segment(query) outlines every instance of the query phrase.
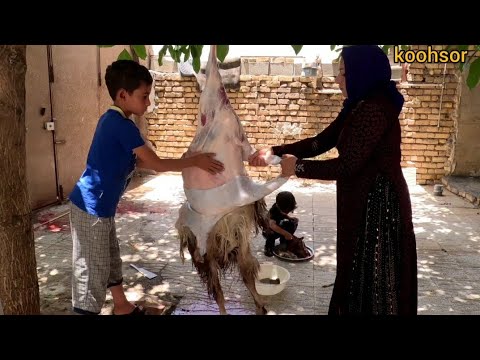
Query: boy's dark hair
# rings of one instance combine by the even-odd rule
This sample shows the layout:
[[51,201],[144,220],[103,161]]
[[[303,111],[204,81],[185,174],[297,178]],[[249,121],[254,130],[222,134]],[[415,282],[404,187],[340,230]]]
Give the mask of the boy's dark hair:
[[276,197],[276,203],[279,209],[283,212],[288,214],[292,211],[297,208],[296,200],[294,196],[291,192],[285,191],[281,192],[279,192]]
[[140,87],[142,82],[150,86],[153,82],[153,79],[150,73],[146,67],[132,60],[117,60],[107,67],[105,77],[106,86],[111,97],[114,101],[118,91],[123,88],[130,94],[135,90]]

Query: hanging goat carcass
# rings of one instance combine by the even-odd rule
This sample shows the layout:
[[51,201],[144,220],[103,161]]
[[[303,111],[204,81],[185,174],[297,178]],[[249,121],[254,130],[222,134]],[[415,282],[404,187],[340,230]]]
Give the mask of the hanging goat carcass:
[[[223,162],[225,169],[222,173],[213,175],[195,166],[182,171],[186,201],[181,207],[176,225],[180,240],[180,252],[183,261],[185,247],[189,251],[194,265],[207,288],[208,293],[217,302],[221,314],[226,314],[225,303],[219,276],[236,264],[243,281],[254,298],[257,314],[265,314],[266,310],[262,301],[255,288],[255,281],[259,268],[259,263],[251,253],[250,244],[253,232],[257,233],[267,225],[265,218],[266,212],[264,197],[276,190],[286,182],[287,178],[281,176],[262,184],[251,181],[245,168],[244,163],[255,150],[249,143],[242,126],[229,101],[219,72],[216,54],[216,46],[212,44],[206,68],[206,78],[199,103],[198,122],[196,134],[185,156],[198,152],[216,152],[216,159]],[[278,156],[268,159],[271,164],[280,162]]]

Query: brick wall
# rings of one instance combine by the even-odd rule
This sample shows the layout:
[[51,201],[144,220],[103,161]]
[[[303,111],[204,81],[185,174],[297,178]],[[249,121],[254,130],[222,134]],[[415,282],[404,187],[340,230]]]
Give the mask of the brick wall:
[[[400,84],[399,87],[405,98],[404,108],[400,116],[403,131],[402,138],[402,167],[412,164],[416,167],[417,175],[417,183],[422,184],[437,182],[446,174],[451,172],[451,155],[453,151],[455,130],[455,125],[457,118],[459,83],[459,74],[454,64],[426,64],[414,63],[409,65],[407,78],[408,82]],[[428,46],[414,46],[413,49],[426,49]],[[442,46],[435,46],[434,49],[441,50]]]
[[[256,148],[292,142],[315,135],[326,127],[339,114],[343,98],[332,77],[266,76],[240,75],[240,90],[227,90],[231,104],[241,120],[250,142]],[[456,118],[458,77],[453,65],[447,65],[445,77],[443,76],[444,64],[411,64],[409,68],[408,81],[398,85],[406,100],[401,117],[402,133],[402,166],[415,166],[417,170],[417,183],[424,184],[437,181],[450,170],[451,140],[454,133],[454,122]],[[185,152],[195,133],[197,109],[200,94],[194,77],[182,77],[177,74],[156,74],[155,90],[157,107],[153,113],[147,114],[148,126],[148,138],[154,145],[159,156],[165,158],[178,158]],[[250,176],[266,179],[278,175],[279,167],[248,168]],[[337,156],[336,150],[335,149],[317,158],[329,158]],[[442,82],[446,85],[442,93]],[[440,111],[440,97],[442,102]]]

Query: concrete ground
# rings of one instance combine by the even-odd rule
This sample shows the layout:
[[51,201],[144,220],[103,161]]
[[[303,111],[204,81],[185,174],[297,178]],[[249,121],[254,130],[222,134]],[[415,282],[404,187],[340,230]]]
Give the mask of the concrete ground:
[[[218,314],[216,303],[208,299],[206,292],[188,257],[185,265],[181,262],[174,224],[177,218],[178,209],[184,200],[181,176],[169,173],[156,176],[137,177],[119,205],[117,216],[117,229],[124,266],[125,286],[130,300],[146,299],[157,304],[163,314]],[[433,197],[433,186],[414,185],[414,175],[407,168],[405,172],[410,185],[418,252],[419,314],[480,314],[480,210],[464,199],[445,190],[442,197]],[[336,204],[334,183],[291,180],[279,190],[290,190],[296,195],[298,206],[295,216],[300,220],[297,234],[305,237],[306,244],[315,250],[315,258],[309,262],[297,263],[284,262],[276,258],[266,258],[263,254],[264,241],[260,234],[253,239],[252,248],[260,263],[272,262],[288,269],[292,277],[283,291],[277,295],[265,297],[269,314],[326,315],[335,275]],[[36,214],[35,240],[42,309],[43,314],[71,314],[71,241],[68,217],[68,205],[62,205],[44,209]],[[221,281],[227,301],[227,311],[232,314],[255,314],[254,302],[235,271]],[[149,280],[128,265],[132,263],[157,273],[157,278]],[[109,295],[101,314],[111,313],[111,299]],[[267,207],[273,203],[276,192],[266,197]]]

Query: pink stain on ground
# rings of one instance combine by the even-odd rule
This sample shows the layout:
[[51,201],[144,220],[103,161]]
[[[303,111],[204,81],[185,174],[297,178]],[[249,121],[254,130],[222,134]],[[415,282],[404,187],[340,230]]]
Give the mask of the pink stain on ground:
[[52,232],[59,232],[63,230],[64,230],[64,229],[56,224],[51,224],[47,226],[48,230]]
[[[35,228],[42,224],[38,229],[45,230],[56,233],[61,232],[70,231],[70,223],[69,214],[61,217],[50,222],[48,221],[62,214],[60,213],[47,212],[39,214],[35,222]],[[124,214],[130,215],[153,214],[163,214],[167,212],[167,210],[159,206],[151,205],[129,201],[123,201],[118,205],[117,214],[123,215]]]
[[39,223],[43,223],[56,216],[56,214],[52,213],[48,212],[50,213],[44,213],[39,215],[37,219],[38,224]]
[[50,222],[47,221],[54,218],[62,214],[58,214],[47,212],[49,213],[43,213],[38,216],[36,223],[39,224],[45,224],[40,228],[43,230],[47,230],[51,232],[55,232],[68,231],[70,230],[69,219],[69,213],[63,216]]

